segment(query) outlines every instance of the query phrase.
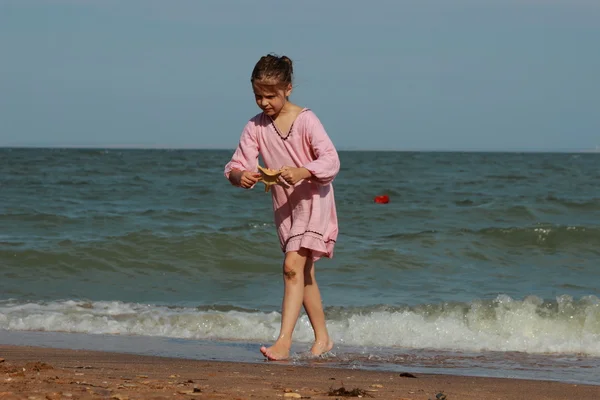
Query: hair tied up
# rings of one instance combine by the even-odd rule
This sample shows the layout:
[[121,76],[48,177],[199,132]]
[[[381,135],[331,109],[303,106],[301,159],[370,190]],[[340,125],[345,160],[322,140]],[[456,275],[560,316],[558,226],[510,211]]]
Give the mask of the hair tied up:
[[251,79],[251,83],[266,82],[277,85],[286,86],[292,84],[293,76],[293,63],[291,59],[285,55],[281,56],[278,56],[274,54],[269,54],[265,56],[262,56],[255,66],[252,72]]

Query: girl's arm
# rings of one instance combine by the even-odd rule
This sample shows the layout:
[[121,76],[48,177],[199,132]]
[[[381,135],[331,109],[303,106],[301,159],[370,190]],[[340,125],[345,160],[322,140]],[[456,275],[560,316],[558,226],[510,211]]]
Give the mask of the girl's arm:
[[338,154],[332,142],[318,118],[314,113],[310,112],[311,115],[306,127],[311,148],[316,157],[315,160],[303,166],[311,173],[313,180],[320,184],[325,185],[331,183],[340,170],[340,162]]
[[231,159],[226,165],[224,171],[224,175],[233,185],[248,188],[252,187],[257,181],[260,174],[253,172],[257,170],[259,150],[254,123],[250,120],[246,125],[242,133],[236,150]]

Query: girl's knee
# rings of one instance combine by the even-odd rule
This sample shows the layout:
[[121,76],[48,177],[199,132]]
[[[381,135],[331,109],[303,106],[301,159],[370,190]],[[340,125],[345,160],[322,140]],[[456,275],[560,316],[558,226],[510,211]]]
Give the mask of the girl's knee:
[[298,278],[302,278],[302,281],[304,276],[304,272],[307,260],[307,256],[300,252],[291,252],[286,254],[286,255],[283,267],[283,273],[286,280],[295,280]]
[[283,268],[283,273],[286,280],[295,280],[299,277],[303,277],[304,263],[299,260],[289,259],[291,258],[286,258]]
[[284,278],[289,281],[294,281],[297,279],[299,271],[295,268],[284,265],[284,271],[283,269]]

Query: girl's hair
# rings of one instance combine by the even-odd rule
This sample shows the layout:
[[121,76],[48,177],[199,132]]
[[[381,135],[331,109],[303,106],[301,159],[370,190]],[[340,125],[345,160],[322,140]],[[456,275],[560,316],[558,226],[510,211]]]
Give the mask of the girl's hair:
[[292,60],[286,56],[278,56],[273,54],[269,54],[265,56],[262,56],[253,69],[250,82],[255,83],[273,85],[280,87],[286,87],[292,84],[293,72],[293,67]]

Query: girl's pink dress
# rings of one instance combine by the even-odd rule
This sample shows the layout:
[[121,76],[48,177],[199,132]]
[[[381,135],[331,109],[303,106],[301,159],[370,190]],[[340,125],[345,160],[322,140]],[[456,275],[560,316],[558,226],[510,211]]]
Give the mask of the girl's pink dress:
[[265,167],[277,170],[285,166],[305,167],[313,174],[313,178],[302,180],[295,185],[287,188],[277,185],[271,187],[275,223],[282,251],[297,251],[303,248],[311,250],[314,262],[322,257],[332,257],[335,243],[338,235],[338,223],[332,182],[339,171],[340,163],[337,151],[317,116],[309,108],[304,108],[296,119],[287,135],[278,131],[271,117],[261,113],[252,118],[243,129],[239,144],[230,161],[225,166],[224,174],[228,178],[232,169],[245,170],[257,172],[258,156],[261,155]]

